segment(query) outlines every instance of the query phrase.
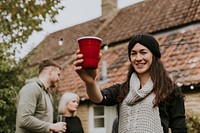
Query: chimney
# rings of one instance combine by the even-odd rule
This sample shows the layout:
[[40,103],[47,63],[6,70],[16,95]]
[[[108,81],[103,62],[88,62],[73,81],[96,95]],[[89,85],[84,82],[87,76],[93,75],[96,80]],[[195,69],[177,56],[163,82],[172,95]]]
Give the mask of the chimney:
[[103,81],[107,80],[107,61],[106,60],[102,60],[102,71],[101,80]]
[[[102,57],[102,71],[101,80],[103,81],[107,81],[107,69],[108,65],[107,67],[107,62],[105,58],[106,57]],[[105,45],[104,48],[104,53],[107,51],[108,47],[108,45]]]
[[113,12],[117,10],[117,0],[102,0],[102,16],[106,16]]
[[[107,62],[105,58],[105,57],[102,56],[102,71],[100,79],[97,83],[99,85],[103,84],[107,82],[108,82],[107,71],[107,66],[108,68]],[[108,49],[108,45],[106,45],[105,44],[103,53],[105,54],[106,50]]]

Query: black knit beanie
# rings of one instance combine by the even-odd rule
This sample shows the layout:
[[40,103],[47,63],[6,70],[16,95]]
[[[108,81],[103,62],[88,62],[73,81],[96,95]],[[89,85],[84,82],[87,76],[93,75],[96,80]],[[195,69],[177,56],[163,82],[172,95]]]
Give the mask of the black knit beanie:
[[130,61],[130,54],[132,49],[135,45],[136,44],[138,43],[148,48],[152,53],[154,55],[159,58],[161,57],[161,54],[159,49],[159,45],[155,38],[152,35],[148,34],[137,34],[139,35],[134,35],[130,41],[128,47],[128,56]]

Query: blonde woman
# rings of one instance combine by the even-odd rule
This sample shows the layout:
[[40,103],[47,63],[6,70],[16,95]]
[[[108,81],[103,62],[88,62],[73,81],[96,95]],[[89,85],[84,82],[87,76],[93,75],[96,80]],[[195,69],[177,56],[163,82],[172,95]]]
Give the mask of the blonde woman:
[[61,98],[59,102],[59,104],[58,111],[59,115],[63,115],[65,119],[66,125],[66,133],[84,133],[84,132],[80,118],[76,115],[76,112],[78,108],[80,99],[78,95],[74,93],[70,92],[66,92],[68,93],[64,93]]

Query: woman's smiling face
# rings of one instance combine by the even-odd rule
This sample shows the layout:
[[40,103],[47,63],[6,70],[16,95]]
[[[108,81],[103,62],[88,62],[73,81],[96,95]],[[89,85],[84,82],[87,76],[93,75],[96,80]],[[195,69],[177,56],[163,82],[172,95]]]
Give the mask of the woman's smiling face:
[[153,57],[153,55],[150,50],[146,47],[138,43],[132,48],[130,55],[131,63],[136,72],[136,73],[141,74],[149,73],[150,67],[152,63]]

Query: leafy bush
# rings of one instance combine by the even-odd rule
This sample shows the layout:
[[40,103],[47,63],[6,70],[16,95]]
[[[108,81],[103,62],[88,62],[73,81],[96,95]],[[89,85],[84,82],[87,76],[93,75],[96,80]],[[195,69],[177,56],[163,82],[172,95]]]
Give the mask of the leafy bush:
[[188,129],[188,133],[200,133],[200,117],[197,116],[199,115],[192,113],[187,113],[186,116],[186,124]]
[[1,0],[0,5],[1,5],[0,18],[0,50],[0,133],[14,133],[15,127],[16,108],[15,106],[17,93],[24,84],[24,81],[28,78],[26,77],[31,77],[31,73],[29,70],[25,70],[27,64],[20,64],[21,60],[19,63],[15,59],[17,48],[16,46],[20,46],[24,45],[27,41],[29,36],[35,31],[42,31],[42,22],[46,21],[47,22],[49,21],[55,23],[56,21],[55,16],[60,13],[58,11],[63,9],[64,7],[60,4],[61,0],[45,0],[41,1],[37,0]]

